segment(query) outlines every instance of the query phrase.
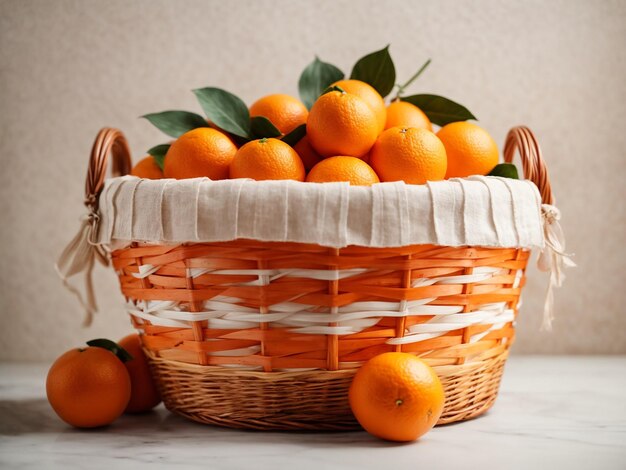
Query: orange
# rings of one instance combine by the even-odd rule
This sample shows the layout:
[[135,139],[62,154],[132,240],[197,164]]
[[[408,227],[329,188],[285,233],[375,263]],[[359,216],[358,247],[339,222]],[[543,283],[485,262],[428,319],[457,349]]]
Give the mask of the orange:
[[131,382],[131,395],[127,406],[124,412],[131,413],[138,413],[147,411],[153,408],[161,402],[161,397],[152,378],[146,357],[142,349],[140,337],[136,334],[130,334],[117,343],[134,357],[133,359],[126,362],[124,364],[129,374]]
[[426,129],[432,131],[432,125],[429,119],[423,111],[416,106],[408,102],[400,101],[395,101],[387,107],[385,129],[388,129],[392,127],[410,127]]
[[182,179],[200,177],[206,177],[216,180],[228,178],[230,164],[238,149],[230,138],[218,130],[206,127],[191,130],[180,136],[171,146],[166,155],[164,165],[164,177],[169,178]]
[[46,382],[46,390],[48,399],[55,412],[67,423],[76,427],[88,428],[103,426],[111,423],[122,414],[128,403],[131,395],[131,381],[126,368],[120,359],[110,351],[99,347],[87,347],[68,351],[57,359],[49,370]]
[[305,170],[302,161],[294,149],[283,141],[273,138],[265,138],[246,143],[237,151],[230,168],[230,178],[249,178],[257,180],[277,180],[290,179],[304,182]]
[[375,113],[378,124],[378,134],[385,128],[386,114],[385,103],[383,97],[370,85],[360,80],[348,79],[336,82],[332,85],[342,88],[346,92],[357,96],[364,100],[371,108]]
[[402,442],[415,440],[427,432],[435,425],[442,413],[444,405],[444,391],[441,383],[433,369],[420,359],[410,353],[390,352],[376,356],[363,365],[356,374],[349,390],[350,405],[355,416],[364,429],[375,436],[383,439]]
[[377,139],[379,125],[374,112],[364,100],[353,94],[331,91],[320,96],[311,108],[307,124],[307,135],[312,146],[323,157],[342,155],[361,157],[367,153]]
[[404,181],[410,184],[423,184],[429,181],[435,181],[445,179],[447,160],[444,146],[434,133],[424,129],[395,127],[384,131],[377,140],[370,153],[370,164],[376,172],[382,181]]
[[445,178],[464,177],[472,175],[486,175],[498,164],[499,156],[497,145],[490,135],[483,129],[473,123],[465,122],[455,122],[446,125],[438,131],[437,135],[445,147],[448,158],[448,166]]
[[359,158],[347,156],[335,156],[323,160],[314,166],[306,178],[306,182],[341,182],[346,181],[353,185],[369,186],[379,182],[379,178],[371,167]]
[[136,176],[140,178],[151,179],[163,179],[163,172],[156,163],[152,156],[147,156],[138,162],[132,169],[130,173],[131,175]]
[[306,135],[303,138],[299,140],[297,144],[293,147],[300,157],[307,171],[311,170],[316,164],[322,160],[322,158],[311,146]]
[[255,102],[250,108],[250,117],[261,116],[268,118],[278,129],[282,134],[287,134],[300,125],[306,123],[308,114],[308,110],[301,101],[289,95],[283,94],[273,94],[264,97]]

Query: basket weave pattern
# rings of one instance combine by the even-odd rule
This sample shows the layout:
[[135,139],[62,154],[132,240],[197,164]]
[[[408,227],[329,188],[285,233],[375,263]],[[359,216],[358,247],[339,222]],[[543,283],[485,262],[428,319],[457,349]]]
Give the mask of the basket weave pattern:
[[[179,363],[157,357],[150,350],[146,350],[154,376],[157,377],[163,400],[168,409],[197,422],[244,429],[269,430],[343,431],[361,429],[350,409],[347,392],[356,370],[301,372],[274,372],[269,374],[247,371],[234,372],[225,368],[203,366]],[[473,418],[483,413],[491,407],[495,401],[508,352],[483,361],[454,366],[434,366],[446,392],[446,405],[437,424],[445,424]]]

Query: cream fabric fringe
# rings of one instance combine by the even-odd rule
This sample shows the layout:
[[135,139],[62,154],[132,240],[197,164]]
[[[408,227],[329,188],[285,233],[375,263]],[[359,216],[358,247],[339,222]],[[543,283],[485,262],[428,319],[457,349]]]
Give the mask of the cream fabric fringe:
[[527,181],[475,176],[470,178],[428,183],[424,185],[408,185],[401,182],[377,184],[371,187],[350,186],[346,183],[304,184],[293,181],[211,180],[202,178],[187,180],[143,180],[133,177],[114,178],[108,181],[100,198],[101,217],[98,241],[102,244],[124,244],[131,241],[178,243],[228,241],[242,238],[266,241],[311,243],[337,248],[353,245],[376,247],[390,247],[417,244],[433,244],[449,246],[540,247],[544,245],[540,197],[535,185]]

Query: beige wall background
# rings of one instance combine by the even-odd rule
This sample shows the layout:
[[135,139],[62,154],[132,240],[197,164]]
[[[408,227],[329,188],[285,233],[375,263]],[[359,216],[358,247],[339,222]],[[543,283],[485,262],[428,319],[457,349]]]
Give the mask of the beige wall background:
[[0,325],[0,360],[50,360],[65,350],[95,336],[117,338],[131,331],[113,271],[99,267],[95,274],[100,310],[91,329],[81,328],[82,313],[74,298],[63,289],[52,267],[57,256],[78,228],[87,158],[95,134],[103,125],[124,129],[136,158],[166,138],[137,116],[167,109],[201,110],[189,89],[212,85],[230,89],[249,103],[265,94],[283,92],[296,95],[299,72],[317,55],[349,72],[356,58],[391,43],[399,78],[406,79],[429,57],[434,61],[412,90],[446,95],[468,106],[501,145],[509,127],[522,123],[530,126],[540,139],[550,170],[569,250],[576,253],[577,269],[569,271],[566,284],[556,295],[556,322],[552,334],[538,331],[547,276],[530,268],[515,353],[626,353],[625,272],[623,244],[625,232],[624,193],[626,133],[626,3],[622,1],[382,1],[137,1],[1,0],[0,5]]

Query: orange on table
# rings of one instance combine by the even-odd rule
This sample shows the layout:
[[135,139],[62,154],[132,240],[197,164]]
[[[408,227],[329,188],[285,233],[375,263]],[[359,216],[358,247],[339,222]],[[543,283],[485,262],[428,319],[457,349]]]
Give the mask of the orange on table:
[[119,341],[118,344],[126,350],[134,358],[124,363],[129,374],[131,382],[131,394],[130,399],[126,407],[125,412],[130,413],[138,413],[149,411],[161,402],[161,397],[152,378],[146,357],[143,351],[139,335],[135,334],[130,334]]
[[111,423],[123,413],[131,397],[131,382],[127,369],[119,358],[110,351],[99,347],[87,347],[68,351],[57,359],[48,372],[46,383],[47,398],[57,415],[67,423],[76,427],[87,428],[103,426]]
[[499,154],[497,145],[490,135],[483,129],[475,124],[463,121],[447,124],[438,131],[437,135],[445,147],[448,159],[446,178],[459,177],[464,177],[472,175],[487,175],[498,164]]
[[308,114],[308,110],[302,102],[296,98],[285,94],[272,94],[259,99],[250,108],[250,117],[262,116],[268,118],[282,134],[287,134],[300,125],[306,123]]
[[307,171],[311,170],[316,164],[322,160],[322,157],[314,150],[310,144],[307,136],[302,137],[293,147],[300,157]]
[[230,178],[250,178],[256,180],[279,180],[288,179],[300,181],[304,181],[305,169],[302,161],[294,149],[283,141],[273,138],[264,138],[246,143],[237,152],[230,166]]
[[364,100],[371,108],[375,113],[378,124],[378,133],[382,132],[385,127],[386,118],[387,116],[385,104],[383,97],[369,84],[359,80],[351,79],[337,81],[331,86],[337,86],[341,88],[346,92],[357,96]]
[[447,163],[446,151],[443,144],[434,133],[424,129],[395,127],[386,130],[380,135],[370,152],[370,164],[382,181],[404,181],[410,184],[423,184],[429,181],[437,181],[445,178]]
[[147,179],[162,179],[164,176],[162,171],[156,163],[154,158],[150,155],[140,160],[131,170],[130,174],[137,177]]
[[410,127],[427,129],[431,131],[433,130],[431,122],[424,112],[419,108],[411,103],[397,100],[393,102],[387,107],[385,129],[388,129],[392,127]]
[[352,185],[368,186],[380,182],[379,178],[371,167],[361,159],[355,157],[345,156],[335,156],[323,160],[313,167],[307,176],[306,182],[348,182]]
[[216,180],[229,178],[229,167],[236,152],[237,148],[231,139],[223,133],[213,128],[201,127],[187,132],[179,137],[170,147],[165,157],[164,166],[164,177],[169,178],[182,179],[200,177],[206,177]]
[[364,100],[355,95],[337,91],[331,91],[320,96],[312,106],[307,123],[307,134],[310,144],[321,156],[326,157],[341,155],[361,157],[368,152],[376,140],[379,126],[375,113]]
[[411,354],[399,352],[390,352],[376,356],[363,365],[356,374],[349,390],[349,402],[354,415],[366,431],[382,439],[403,442],[415,440],[430,430],[437,422],[443,410],[445,400],[442,384],[433,369],[420,359]]

